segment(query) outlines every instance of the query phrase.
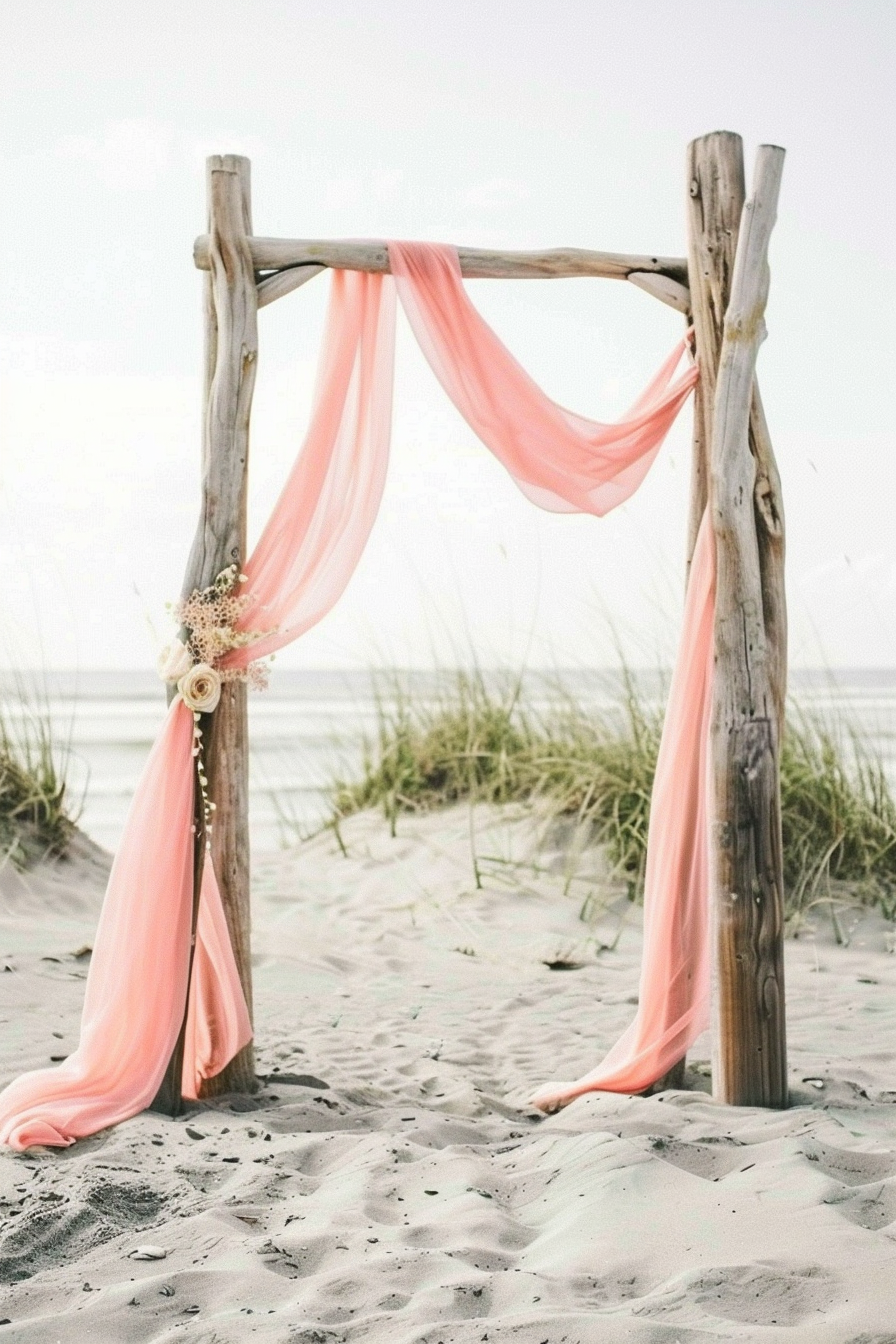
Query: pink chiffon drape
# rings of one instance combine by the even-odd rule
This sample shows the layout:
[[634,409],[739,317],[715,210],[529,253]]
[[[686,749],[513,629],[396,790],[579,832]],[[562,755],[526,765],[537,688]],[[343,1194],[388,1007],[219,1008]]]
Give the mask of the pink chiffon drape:
[[[0,1094],[0,1141],[20,1150],[33,1145],[63,1146],[138,1113],[153,1101],[182,1025],[188,977],[193,875],[193,716],[177,697],[139,781],[109,881],[90,964],[78,1048],[59,1068],[24,1073]],[[377,513],[388,458],[394,333],[394,294],[380,276],[335,272],[317,394],[305,446],[246,569],[255,603],[248,626],[280,629],[250,652],[251,658],[272,651],[312,625],[335,603],[352,573]],[[186,1026],[182,1092],[195,1098],[203,1078],[213,1077],[252,1036],[213,867],[206,861],[202,883]],[[249,661],[239,651],[228,660],[235,665]]]
[[78,1049],[55,1069],[24,1073],[0,1095],[0,1138],[16,1150],[36,1145],[60,1146],[127,1118],[151,1103],[157,1091],[182,1022],[187,982],[191,926],[193,851],[192,715],[178,698],[172,705],[135,793],[111,874],[95,938],[87,982]]
[[[487,326],[467,298],[454,249],[430,244],[389,243],[393,277],[335,271],[315,402],[304,446],[245,570],[251,603],[243,628],[267,632],[259,642],[228,654],[222,663],[238,668],[285,645],[320,620],[340,597],[364,548],[380,504],[388,460],[393,372],[395,289],[436,375],[469,423],[532,500],[548,509],[604,514],[636,491],[698,375],[693,365],[676,377],[684,346],[677,347],[620,424],[599,424],[567,411],[545,396]],[[136,1113],[153,1100],[180,1028],[187,988],[192,875],[192,717],[177,698],[140,780],[112,873],[94,945],[78,1049],[59,1069],[26,1073],[0,1094],[0,1140],[20,1149],[33,1144],[65,1144]],[[640,1090],[672,1066],[703,1027],[708,993],[706,946],[706,741],[712,630],[712,544],[704,521],[689,588],[681,652],[666,718],[651,819],[641,1000],[636,1021],[596,1073],[538,1094],[539,1105],[559,1105],[587,1089]],[[252,1037],[211,863],[204,870],[188,1009],[183,1090],[190,1097]]]
[[395,336],[395,289],[382,275],[335,271],[312,418],[305,442],[269,520],[243,571],[249,576],[246,590],[256,601],[243,619],[243,628],[272,631],[259,642],[227,654],[223,665],[241,667],[290,643],[324,617],[341,595],[363,552],[379,508],[385,483],[390,444]]
[[252,1026],[233,955],[232,946],[213,864],[208,854],[204,862],[197,922],[195,952],[190,979],[182,1071],[182,1096],[191,1099],[198,1099],[203,1080],[217,1075],[240,1049],[252,1039]]
[[[703,517],[693,558],[677,662],[670,691],[651,802],[644,899],[644,945],[638,1010],[635,1019],[598,1068],[574,1082],[545,1086],[530,1100],[544,1110],[554,1109],[593,1089],[637,1093],[664,1075],[683,1055],[709,1022],[707,756],[712,673],[715,551],[709,520]],[[611,425],[595,423],[550,402],[470,304],[454,249],[390,243],[390,262],[402,304],[419,343],[448,396],[533,502],[552,510],[605,514],[628,499],[642,482],[699,373],[693,365],[675,379],[685,344],[675,349],[622,420]]]
[[703,516],[694,549],[678,655],[672,679],[651,798],[644,886],[644,938],[637,1014],[598,1067],[574,1082],[546,1085],[530,1099],[533,1105],[552,1111],[589,1091],[640,1092],[648,1088],[680,1060],[698,1035],[710,1025],[710,971],[708,927],[709,849],[709,730],[712,696],[715,559],[714,538],[707,513]]
[[390,263],[402,305],[417,339],[440,383],[471,427],[507,469],[525,495],[541,507],[556,512],[583,512],[602,516],[627,500],[642,483],[671,425],[697,379],[697,369],[691,364],[678,379],[673,378],[685,351],[684,341],[674,350],[621,421],[608,424],[591,421],[556,404],[543,393],[474,308],[463,285],[457,254],[453,248],[407,243],[389,243]]

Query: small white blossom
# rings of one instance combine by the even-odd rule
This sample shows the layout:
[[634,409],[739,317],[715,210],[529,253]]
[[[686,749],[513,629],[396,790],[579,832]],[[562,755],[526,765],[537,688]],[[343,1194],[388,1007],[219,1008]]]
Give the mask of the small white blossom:
[[192,662],[190,652],[181,640],[176,639],[163,648],[158,658],[158,672],[162,680],[171,683],[178,682],[190,669]]

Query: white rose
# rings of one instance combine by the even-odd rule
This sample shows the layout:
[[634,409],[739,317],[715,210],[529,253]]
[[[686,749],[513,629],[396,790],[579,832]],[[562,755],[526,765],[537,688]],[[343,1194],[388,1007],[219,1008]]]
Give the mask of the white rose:
[[187,708],[195,713],[210,713],[215,709],[219,701],[221,692],[221,680],[219,674],[208,664],[200,663],[191,667],[178,681],[178,689]]
[[158,673],[162,680],[172,683],[179,681],[190,669],[192,661],[189,651],[180,639],[176,639],[163,648],[158,658]]

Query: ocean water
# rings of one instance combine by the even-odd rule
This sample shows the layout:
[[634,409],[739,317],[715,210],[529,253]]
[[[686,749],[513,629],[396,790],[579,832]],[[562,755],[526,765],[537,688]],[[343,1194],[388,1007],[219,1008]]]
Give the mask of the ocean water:
[[[390,703],[396,679],[418,701],[437,697],[445,675],[421,672],[378,673],[337,670],[293,671],[276,668],[268,691],[250,694],[250,804],[253,847],[268,848],[292,842],[317,828],[327,815],[326,786],[335,774],[351,775],[361,767],[365,739],[375,739],[379,703]],[[80,809],[80,824],[100,845],[115,850],[133,791],[165,712],[165,688],[150,672],[84,671],[77,673],[52,672],[25,679],[29,688],[23,703],[10,674],[0,674],[0,695],[10,720],[48,711],[55,741],[66,751],[70,797]],[[883,758],[896,785],[896,669],[827,672],[795,671],[791,677],[791,698],[804,710],[838,722]],[[544,707],[561,696],[571,696],[582,705],[605,709],[619,702],[619,674],[612,671],[527,672],[523,692],[528,704]],[[660,678],[645,674],[639,679],[648,696],[661,695]]]

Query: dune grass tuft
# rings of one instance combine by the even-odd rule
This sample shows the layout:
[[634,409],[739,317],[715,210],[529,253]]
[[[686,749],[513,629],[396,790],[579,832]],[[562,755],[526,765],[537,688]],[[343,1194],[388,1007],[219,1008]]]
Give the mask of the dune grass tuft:
[[65,774],[66,750],[54,741],[48,709],[36,701],[17,680],[12,687],[4,685],[0,709],[0,856],[21,869],[44,857],[64,854],[76,830],[76,818],[67,798]]
[[[633,898],[641,894],[651,791],[662,724],[662,708],[640,691],[633,676],[623,671],[617,701],[605,710],[587,709],[558,691],[543,709],[528,708],[521,681],[462,672],[442,681],[435,696],[416,697],[397,679],[380,696],[376,741],[367,744],[359,778],[335,780],[330,791],[334,828],[344,816],[365,808],[381,806],[394,832],[401,813],[424,812],[462,800],[493,803],[538,802],[552,815],[574,820],[591,842],[603,845],[615,874],[627,881]],[[879,905],[889,917],[896,917],[896,804],[881,761],[868,754],[855,737],[795,710],[790,715],[782,753],[781,774],[787,913],[795,927],[812,905],[850,887],[850,898]]]
[[794,708],[789,714],[781,761],[782,824],[788,913],[794,921],[820,899],[826,899],[851,887],[853,897],[879,906],[888,919],[896,919],[896,802],[883,764],[847,725],[832,724]]

